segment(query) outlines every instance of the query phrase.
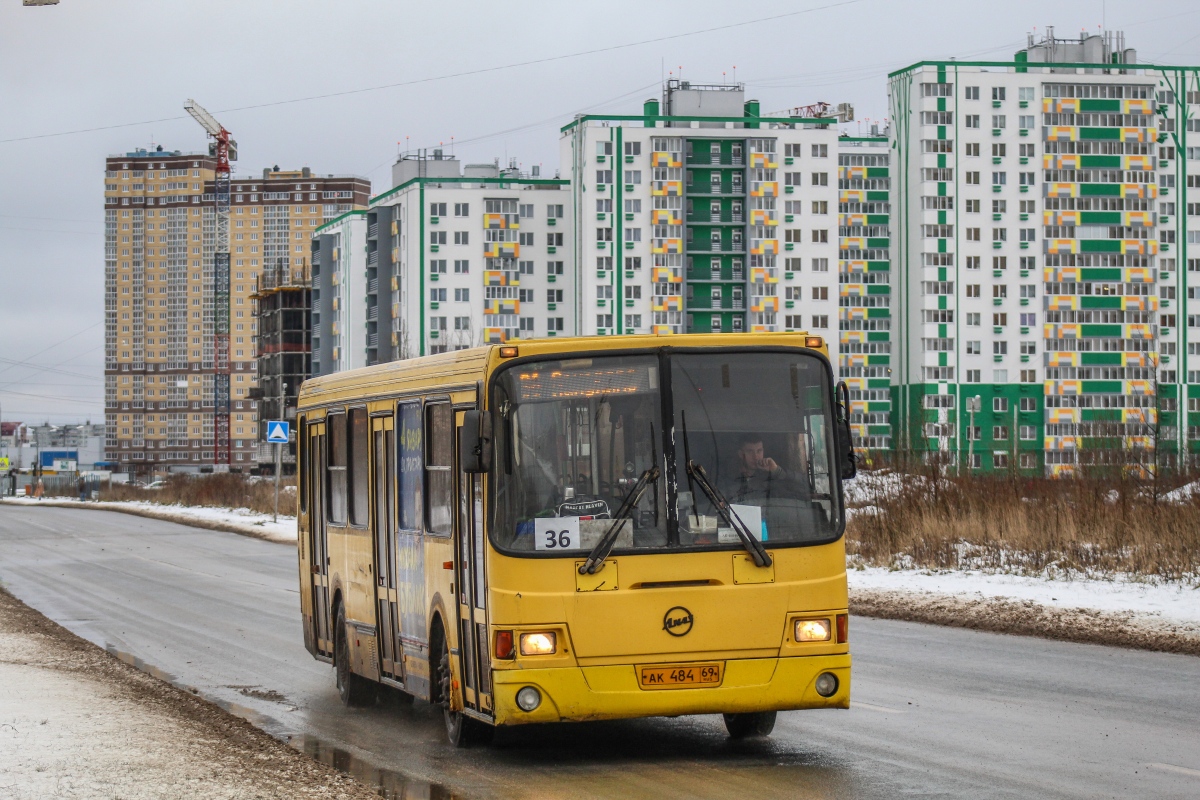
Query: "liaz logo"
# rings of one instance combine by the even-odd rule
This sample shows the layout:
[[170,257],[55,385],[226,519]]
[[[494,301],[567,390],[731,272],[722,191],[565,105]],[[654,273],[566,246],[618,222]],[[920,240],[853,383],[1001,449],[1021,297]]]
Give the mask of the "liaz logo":
[[664,616],[663,625],[663,629],[669,634],[673,636],[680,637],[689,633],[692,628],[694,620],[693,614],[686,608],[677,606],[668,610]]

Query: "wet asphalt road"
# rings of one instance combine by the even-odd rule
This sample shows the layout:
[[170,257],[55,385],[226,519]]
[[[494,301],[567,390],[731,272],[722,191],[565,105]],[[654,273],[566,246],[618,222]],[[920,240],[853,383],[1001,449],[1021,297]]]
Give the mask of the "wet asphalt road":
[[896,622],[854,619],[851,628],[854,676],[852,709],[781,713],[772,738],[732,744],[718,716],[530,727],[501,732],[491,747],[458,752],[446,745],[439,713],[424,704],[347,711],[337,700],[331,667],[313,660],[302,647],[294,547],[110,512],[0,506],[0,583],[22,600],[80,635],[181,686],[187,687],[396,797],[745,797],[1200,798],[1200,658],[1079,645]]

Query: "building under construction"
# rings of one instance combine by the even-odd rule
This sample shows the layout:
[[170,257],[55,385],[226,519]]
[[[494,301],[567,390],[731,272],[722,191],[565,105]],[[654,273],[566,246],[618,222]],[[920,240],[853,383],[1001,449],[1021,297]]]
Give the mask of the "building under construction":
[[[260,468],[274,470],[275,456],[273,446],[266,444],[266,423],[270,420],[291,419],[294,415],[296,399],[301,383],[311,372],[311,306],[312,300],[311,273],[306,259],[296,259],[298,266],[288,266],[282,261],[264,267],[256,281],[251,298],[258,303],[258,335],[257,356],[258,386],[255,391],[259,404],[258,427],[258,460]],[[295,443],[284,449],[281,460],[284,472],[294,473]]]
[[[206,153],[186,153],[158,148],[108,156],[105,166],[105,457],[118,471],[145,478],[170,472],[206,472],[226,466],[215,464],[214,380],[217,370],[214,347],[217,318],[214,295],[214,253],[217,247],[216,158]],[[306,262],[313,229],[348,211],[366,206],[371,184],[363,177],[317,174],[306,168],[295,170],[264,169],[260,175],[230,178],[229,275],[230,470],[245,471],[256,466],[259,432],[256,390],[257,313],[251,295],[262,272],[282,262],[289,269]]]

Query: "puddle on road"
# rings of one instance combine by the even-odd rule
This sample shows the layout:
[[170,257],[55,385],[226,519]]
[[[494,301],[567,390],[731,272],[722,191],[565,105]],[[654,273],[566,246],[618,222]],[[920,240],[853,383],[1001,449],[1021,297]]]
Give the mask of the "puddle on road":
[[302,734],[288,737],[287,743],[317,761],[321,762],[353,777],[362,783],[376,788],[381,797],[391,800],[450,800],[465,797],[455,793],[444,785],[411,778],[395,771],[379,768],[343,749],[331,745],[313,736]]
[[[457,800],[464,796],[455,793],[444,785],[408,777],[398,772],[378,767],[342,748],[334,746],[310,734],[291,734],[280,731],[278,722],[248,707],[204,694],[194,687],[179,682],[176,676],[150,664],[140,657],[121,650],[111,643],[105,643],[105,650],[114,657],[138,670],[184,691],[197,696],[249,722],[256,727],[315,760],[353,777],[368,786],[374,787],[381,797],[391,800]],[[279,702],[275,692],[262,692],[259,687],[229,686],[248,696]]]

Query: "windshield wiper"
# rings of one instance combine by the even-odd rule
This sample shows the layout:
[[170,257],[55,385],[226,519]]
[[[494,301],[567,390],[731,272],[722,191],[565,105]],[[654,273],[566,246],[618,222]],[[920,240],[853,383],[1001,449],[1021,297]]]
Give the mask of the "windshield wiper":
[[710,481],[703,467],[689,459],[686,464],[686,470],[689,478],[697,484],[716,508],[719,515],[737,534],[758,568],[771,566],[772,560],[760,541],[750,533],[748,528],[732,508],[724,496]]
[[604,561],[612,550],[626,517],[629,517],[648,487],[656,482],[660,474],[660,468],[656,465],[645,470],[632,487],[614,516],[612,524],[589,554],[584,564],[579,567],[579,574],[593,574],[602,569]]
[[[750,534],[749,529],[732,508],[721,492],[711,483],[702,465],[696,464],[690,457],[690,445],[686,421],[686,411],[681,409],[681,420],[684,443],[686,472],[694,498],[694,484],[698,484],[722,518],[736,533],[758,567],[766,567],[772,565],[772,560],[759,540]],[[693,511],[698,519],[698,513],[693,499]]]

